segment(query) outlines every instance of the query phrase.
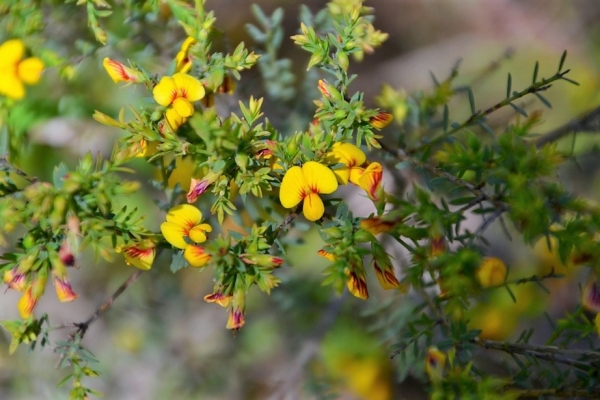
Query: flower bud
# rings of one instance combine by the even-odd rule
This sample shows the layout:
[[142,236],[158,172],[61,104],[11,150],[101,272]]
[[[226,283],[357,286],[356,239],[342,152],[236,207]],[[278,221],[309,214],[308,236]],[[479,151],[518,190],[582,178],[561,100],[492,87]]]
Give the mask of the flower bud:
[[484,287],[497,286],[504,283],[507,274],[507,270],[506,266],[502,260],[498,258],[494,257],[485,257],[483,261],[478,268],[476,272],[476,276],[481,286]]

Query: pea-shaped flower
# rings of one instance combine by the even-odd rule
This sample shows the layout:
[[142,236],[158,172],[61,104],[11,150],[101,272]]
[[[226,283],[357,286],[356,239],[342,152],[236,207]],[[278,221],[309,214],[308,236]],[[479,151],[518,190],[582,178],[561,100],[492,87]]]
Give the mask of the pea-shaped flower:
[[18,39],[14,39],[4,42],[0,47],[0,94],[18,100],[24,97],[25,93],[24,84],[31,85],[36,84],[39,80],[44,66],[43,62],[39,58],[33,57],[23,59],[25,51],[24,43]]
[[282,205],[286,208],[293,208],[303,201],[303,211],[305,218],[311,221],[315,221],[321,218],[324,213],[324,205],[319,195],[332,193],[337,189],[338,185],[335,174],[328,168],[318,162],[310,161],[305,163],[302,167],[294,166],[287,171],[282,181],[280,189],[280,200]]
[[207,232],[212,232],[212,227],[208,224],[202,222],[202,214],[199,209],[191,205],[183,204],[170,209],[166,217],[166,222],[162,223],[160,228],[163,235],[168,242],[175,247],[180,249],[184,249],[184,257],[192,267],[201,267],[206,265],[210,260],[210,255],[205,252],[204,248],[192,243],[204,243],[207,239]]
[[177,73],[170,77],[163,77],[159,83],[153,88],[153,97],[158,104],[168,107],[165,116],[170,128],[174,131],[186,121],[194,112],[194,107],[192,103],[203,98],[205,94],[204,88],[199,80],[185,73]]

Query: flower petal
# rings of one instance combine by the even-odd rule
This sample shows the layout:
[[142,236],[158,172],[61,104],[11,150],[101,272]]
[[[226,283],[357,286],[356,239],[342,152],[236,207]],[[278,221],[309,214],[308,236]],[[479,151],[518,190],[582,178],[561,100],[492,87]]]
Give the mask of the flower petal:
[[201,225],[197,225],[192,228],[189,232],[189,236],[192,241],[196,243],[202,243],[206,241],[207,240],[207,236],[204,229],[203,229]]
[[309,191],[309,188],[303,174],[302,167],[294,166],[286,172],[282,181],[280,189],[280,195],[279,195],[281,204],[286,208],[290,208],[294,207],[300,203]]
[[169,106],[173,100],[177,97],[177,88],[174,79],[170,77],[162,77],[160,81],[153,89],[153,96],[156,102],[161,105],[165,106]]
[[214,293],[204,296],[204,300],[209,303],[215,303],[223,307],[227,307],[229,304],[233,296],[231,295],[226,295],[219,291],[214,292]]
[[304,200],[303,207],[303,213],[305,218],[310,221],[315,221],[319,219],[323,216],[324,212],[324,205],[321,199],[318,194],[314,193],[310,193]]
[[350,176],[350,168],[346,166],[344,166],[345,167],[331,169],[332,170],[336,177],[338,184],[343,185],[344,185],[348,184]]
[[75,300],[78,296],[73,290],[70,283],[66,278],[62,279],[56,275],[54,275],[54,280],[55,288],[59,302],[69,302]]
[[194,107],[193,106],[189,101],[182,97],[178,97],[173,101],[172,106],[175,111],[181,116],[184,117],[188,117],[192,115],[194,111]]
[[121,63],[117,61],[107,58],[103,58],[103,66],[111,78],[115,83],[122,82],[139,82],[142,80],[139,73],[133,69],[128,67]]
[[21,297],[17,305],[20,314],[22,319],[26,319],[30,317],[37,302],[37,298],[32,297],[32,287],[30,286]]
[[180,115],[174,108],[170,107],[171,108],[168,108],[165,114],[165,117],[171,131],[175,132],[180,126],[186,122],[186,118]]
[[22,83],[18,78],[16,74],[4,73],[3,69],[0,74],[0,94],[4,94],[6,96],[16,100],[22,99],[25,95],[25,89]]
[[367,159],[365,153],[361,149],[354,145],[350,143],[342,143],[337,146],[334,146],[334,151],[339,155],[341,159],[345,161],[346,165],[350,167],[360,166],[364,164]]
[[177,97],[183,97],[191,102],[197,101],[204,97],[205,93],[205,90],[201,82],[197,79],[187,74],[183,73],[177,73],[172,76],[175,85],[177,89]]
[[24,44],[21,40],[17,39],[13,39],[5,42],[0,46],[0,67],[8,67],[6,66],[14,67],[22,58],[24,54],[25,50]]
[[184,253],[184,257],[186,261],[190,264],[190,266],[198,268],[203,267],[207,265],[211,258],[210,254],[206,253],[205,249],[201,246],[194,245],[190,245],[185,248]]
[[185,249],[188,245],[183,238],[188,236],[188,229],[181,225],[171,222],[163,222],[160,227],[162,233],[166,240],[173,246],[180,249]]
[[345,274],[348,276],[347,281],[347,287],[351,294],[360,299],[365,300],[369,297],[366,280],[364,274],[364,273],[347,269]]
[[359,179],[359,186],[365,190],[366,190],[369,196],[372,200],[377,201],[378,199],[378,193],[381,186],[383,171],[382,166],[378,162],[374,162],[369,165],[365,170]]
[[306,182],[312,193],[316,193],[329,194],[334,192],[338,187],[337,179],[334,173],[326,166],[317,162],[309,161],[302,166],[302,171]]
[[189,230],[195,225],[201,222],[202,218],[202,214],[200,210],[196,207],[188,204],[181,204],[170,209],[167,214],[166,219],[167,222],[172,222],[179,225],[186,226]]
[[39,58],[31,57],[33,58],[28,58],[23,61],[19,63],[17,73],[19,78],[25,83],[31,85],[35,84],[40,80],[41,73],[44,68],[43,62]]

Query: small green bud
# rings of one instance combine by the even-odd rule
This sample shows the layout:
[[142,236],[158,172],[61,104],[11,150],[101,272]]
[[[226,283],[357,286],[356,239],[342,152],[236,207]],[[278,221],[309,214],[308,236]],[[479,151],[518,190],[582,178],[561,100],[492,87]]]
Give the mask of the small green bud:
[[336,60],[339,66],[345,71],[347,71],[349,66],[349,59],[347,53],[342,51],[338,51],[336,55]]
[[343,231],[338,227],[331,227],[329,228],[323,229],[321,232],[327,236],[334,239],[339,239],[343,237]]
[[354,237],[355,241],[360,242],[372,242],[376,240],[376,238],[369,232],[363,229],[359,229],[354,233]]

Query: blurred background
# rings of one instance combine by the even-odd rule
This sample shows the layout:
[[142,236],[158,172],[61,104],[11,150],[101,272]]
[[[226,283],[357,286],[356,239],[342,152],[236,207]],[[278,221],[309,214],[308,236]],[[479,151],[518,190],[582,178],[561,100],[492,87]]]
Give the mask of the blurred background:
[[[283,282],[269,297],[254,290],[247,301],[246,326],[236,334],[225,329],[227,314],[221,307],[203,302],[203,296],[212,292],[212,273],[188,268],[173,275],[169,270],[170,256],[165,254],[88,330],[83,343],[100,359],[101,378],[89,380],[89,387],[102,391],[107,399],[374,399],[426,399],[427,383],[422,371],[422,353],[390,361],[391,348],[416,304],[410,297],[381,291],[373,279],[368,302],[321,287],[322,271],[329,263],[315,253],[323,246],[318,234],[299,225],[288,245],[288,264],[277,272]],[[457,84],[471,84],[478,108],[487,108],[504,98],[507,72],[511,72],[515,91],[530,84],[534,63],[540,61],[540,77],[553,74],[564,49],[568,50],[567,66],[580,86],[559,82],[544,95],[554,104],[550,111],[540,103],[526,104],[528,110],[545,109],[538,133],[548,132],[600,105],[600,3],[596,0],[369,0],[365,5],[375,8],[375,27],[390,34],[387,41],[350,70],[359,75],[352,89],[366,92],[365,101],[373,106],[383,83],[410,93],[432,90],[432,74],[442,81],[461,59]],[[96,123],[91,117],[95,108],[114,117],[122,106],[143,104],[147,92],[115,86],[101,67],[102,57],[134,60],[152,72],[164,72],[177,49],[154,46],[162,41],[181,42],[185,35],[178,26],[156,24],[127,40],[125,31],[133,26],[111,27],[116,32],[108,47],[78,58],[94,42],[85,25],[84,9],[73,7],[71,14],[48,14],[46,34],[62,47],[54,49],[73,57],[76,67],[74,80],[62,82],[54,71],[47,71],[40,85],[28,89],[28,102],[15,110],[11,118],[24,121],[32,142],[20,163],[25,170],[47,181],[55,164],[62,161],[72,166],[87,151],[109,154],[114,141],[121,133]],[[556,317],[573,309],[579,300],[578,284],[587,278],[580,270],[563,268],[544,242],[531,249],[520,243],[517,234],[509,242],[499,227],[493,226],[487,236],[491,244],[483,253],[500,257],[510,266],[510,280],[554,270],[565,272],[568,278],[550,282],[551,297],[532,284],[515,287],[518,304],[514,304],[506,292],[495,291],[472,309],[471,324],[483,330],[482,337],[497,340],[510,339],[532,324],[543,325],[542,310]],[[96,260],[87,251],[77,257],[78,270],[69,272],[79,300],[61,305],[50,292],[36,308],[37,315],[47,311],[53,326],[86,320],[134,270],[117,255],[113,264]],[[21,347],[12,357],[7,354],[9,336],[0,334],[0,399],[65,399],[67,391],[55,385],[68,372],[55,368],[59,357],[49,349],[32,353]],[[567,163],[560,175],[572,190],[596,200],[599,194],[597,136],[580,135],[574,145],[579,165]],[[213,9],[224,40],[216,45],[232,51],[240,40],[253,47],[244,25],[255,22],[250,11],[251,1],[207,0],[207,9]],[[266,115],[281,130],[303,129],[300,122],[312,119],[310,101],[304,106],[308,113],[295,126],[286,120],[296,100],[283,103],[267,99]],[[146,211],[148,227],[157,230],[164,217],[152,201],[161,196],[148,185],[138,195],[122,200]],[[268,15],[281,6],[285,12],[285,38],[297,33],[299,2],[289,0],[256,1]],[[224,108],[251,94],[260,98],[265,93],[257,71],[245,72],[235,95],[221,104]],[[305,73],[309,56],[286,39],[279,56],[291,59],[300,79]],[[1,296],[0,319],[16,319],[18,293],[9,290]],[[363,197],[347,193],[356,215],[367,216],[370,211]],[[450,112],[456,122],[468,117],[468,102],[463,97]],[[154,172],[141,161],[135,165],[142,181],[152,178]],[[326,5],[324,1],[304,1],[314,14]],[[488,354],[492,369],[502,364],[502,354]],[[56,330],[52,339],[64,339],[70,330]],[[568,137],[559,144],[569,150],[573,144]],[[507,119],[503,110],[492,118]],[[101,22],[110,26],[110,17]]]

